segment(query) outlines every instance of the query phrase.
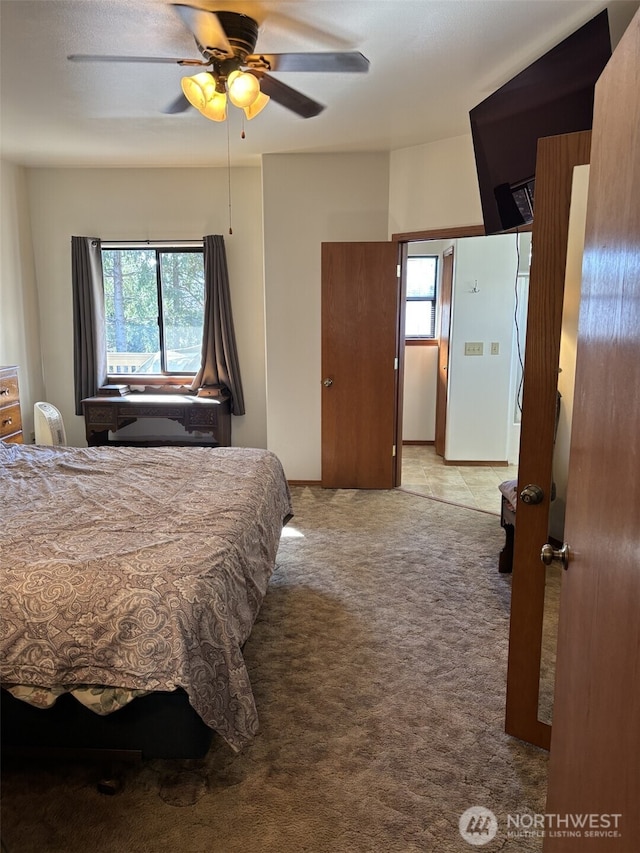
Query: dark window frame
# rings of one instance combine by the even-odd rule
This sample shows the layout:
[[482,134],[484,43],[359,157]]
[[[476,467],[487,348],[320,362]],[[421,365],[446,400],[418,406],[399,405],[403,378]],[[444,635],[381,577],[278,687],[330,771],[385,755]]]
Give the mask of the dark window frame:
[[202,256],[204,273],[204,245],[180,245],[179,241],[162,243],[162,245],[153,241],[146,243],[134,241],[106,241],[101,249],[101,253],[112,251],[133,251],[142,249],[155,252],[156,293],[158,312],[157,318],[161,372],[149,373],[124,372],[126,373],[111,372],[107,373],[107,382],[112,383],[122,383],[124,379],[131,384],[138,385],[182,385],[185,381],[190,383],[198,371],[171,371],[166,369],[165,313],[163,304],[162,285],[162,271],[161,258],[162,254],[198,254]]
[[414,259],[424,259],[431,258],[435,260],[434,271],[434,281],[433,296],[410,296],[407,294],[405,300],[405,318],[407,307],[410,302],[422,302],[431,303],[431,314],[432,318],[433,334],[429,335],[415,335],[405,334],[405,340],[407,344],[417,344],[437,341],[437,316],[439,292],[439,281],[440,257],[438,254],[426,253],[422,253],[417,255],[407,255],[407,281],[409,272],[409,264]]

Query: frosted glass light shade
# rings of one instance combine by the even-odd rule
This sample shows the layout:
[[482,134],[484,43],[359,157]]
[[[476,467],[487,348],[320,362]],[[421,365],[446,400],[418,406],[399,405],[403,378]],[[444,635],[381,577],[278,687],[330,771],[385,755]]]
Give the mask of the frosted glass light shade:
[[226,94],[214,91],[205,106],[200,111],[202,115],[211,120],[221,122],[225,121],[227,114],[226,108],[227,100]]
[[258,80],[252,73],[238,71],[234,71],[228,76],[227,85],[230,101],[236,106],[242,108],[250,107],[260,96],[260,89]]
[[270,97],[260,91],[258,98],[249,106],[244,108],[245,115],[248,120],[252,119],[261,112],[270,101]]
[[216,93],[216,81],[212,74],[208,72],[202,72],[190,77],[182,78],[181,85],[183,92],[189,103],[197,109],[202,111],[209,101]]

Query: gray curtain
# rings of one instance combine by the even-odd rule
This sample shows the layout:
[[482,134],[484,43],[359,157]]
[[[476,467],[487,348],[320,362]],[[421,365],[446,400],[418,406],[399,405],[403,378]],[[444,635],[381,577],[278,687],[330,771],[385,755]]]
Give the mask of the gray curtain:
[[211,235],[203,237],[204,247],[205,297],[201,366],[191,386],[193,390],[209,386],[226,386],[231,395],[231,412],[235,415],[245,415],[244,400],[235,337],[230,297],[229,282],[224,239],[219,235]]
[[72,272],[74,339],[74,374],[76,415],[83,415],[81,400],[87,397],[94,396],[101,385],[105,384],[107,377],[104,298],[101,244],[99,238],[77,237],[73,236],[72,241]]

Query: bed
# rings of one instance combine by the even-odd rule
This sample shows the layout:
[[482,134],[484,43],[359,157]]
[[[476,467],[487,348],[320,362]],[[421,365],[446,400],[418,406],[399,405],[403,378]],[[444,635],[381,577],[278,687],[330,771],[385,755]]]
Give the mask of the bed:
[[0,443],[0,562],[2,718],[3,746],[79,746],[86,749],[132,750],[140,737],[145,757],[188,757],[205,752],[214,731],[236,752],[252,740],[258,728],[258,715],[242,651],[261,605],[274,564],[282,527],[292,515],[290,493],[278,458],[262,449],[183,447],[42,447]]

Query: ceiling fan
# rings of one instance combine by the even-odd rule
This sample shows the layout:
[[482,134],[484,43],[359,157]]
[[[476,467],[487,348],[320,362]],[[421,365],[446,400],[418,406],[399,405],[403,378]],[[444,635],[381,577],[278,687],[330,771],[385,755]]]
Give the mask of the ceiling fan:
[[205,117],[215,121],[225,121],[227,98],[235,105],[243,109],[248,120],[256,116],[271,99],[303,118],[315,117],[324,109],[323,105],[271,76],[269,72],[331,72],[362,73],[368,70],[369,62],[361,53],[348,51],[268,54],[254,53],[259,29],[257,22],[247,15],[226,11],[208,11],[184,4],[171,4],[193,35],[202,59],[72,54],[67,59],[78,62],[114,62],[169,63],[204,69],[200,73],[182,80],[183,93],[164,111],[168,113],[180,113],[194,105]]

